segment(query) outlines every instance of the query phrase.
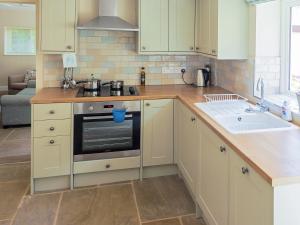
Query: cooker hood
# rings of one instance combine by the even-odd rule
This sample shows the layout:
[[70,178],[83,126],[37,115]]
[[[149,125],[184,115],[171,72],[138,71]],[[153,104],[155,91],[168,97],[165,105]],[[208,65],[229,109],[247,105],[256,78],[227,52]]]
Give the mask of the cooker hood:
[[[138,26],[134,25],[133,25],[122,19],[118,16],[118,1],[120,0],[99,0],[99,16],[96,18],[82,25],[77,26],[77,29],[82,30],[100,30],[121,31],[139,31],[139,30]],[[130,10],[135,10],[135,8],[133,9],[127,9]]]

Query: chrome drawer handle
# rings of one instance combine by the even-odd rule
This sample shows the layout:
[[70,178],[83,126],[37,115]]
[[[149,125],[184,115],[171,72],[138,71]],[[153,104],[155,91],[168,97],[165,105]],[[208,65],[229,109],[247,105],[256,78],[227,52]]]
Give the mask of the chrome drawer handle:
[[194,50],[194,47],[190,47],[190,50]]
[[105,169],[108,169],[112,166],[109,164],[108,163],[105,167],[107,168]]
[[221,153],[226,152],[226,147],[224,146],[220,146],[220,152],[223,152]]
[[70,46],[69,44],[66,48],[69,50],[73,49],[72,48],[71,44]]
[[242,167],[242,173],[244,174],[248,174],[249,173],[249,169],[246,167]]
[[150,104],[151,103],[146,103],[146,107],[147,105],[149,108]]
[[53,131],[56,129],[54,127],[49,127],[51,128],[48,130]]
[[144,46],[141,48],[144,50],[146,50],[146,47]]
[[51,141],[48,143],[53,144],[56,142],[54,140],[49,140]]
[[55,114],[55,111],[54,110],[50,110],[49,113],[51,114]]

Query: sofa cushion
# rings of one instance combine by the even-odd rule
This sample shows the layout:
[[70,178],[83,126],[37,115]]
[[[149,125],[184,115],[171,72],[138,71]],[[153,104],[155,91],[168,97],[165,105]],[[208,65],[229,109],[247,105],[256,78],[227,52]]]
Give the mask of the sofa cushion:
[[36,93],[36,89],[34,88],[26,88],[24,89],[17,94],[18,95],[30,96],[34,96]]
[[10,86],[11,89],[20,90],[24,89],[25,87],[26,89],[27,83],[12,83]]

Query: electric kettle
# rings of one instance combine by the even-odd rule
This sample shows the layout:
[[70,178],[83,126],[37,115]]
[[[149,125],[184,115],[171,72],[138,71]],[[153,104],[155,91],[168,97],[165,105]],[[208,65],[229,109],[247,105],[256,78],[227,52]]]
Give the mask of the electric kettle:
[[205,68],[199,69],[197,70],[196,79],[196,86],[201,87],[205,87],[209,86],[210,78],[210,74],[211,70],[209,65],[206,65]]

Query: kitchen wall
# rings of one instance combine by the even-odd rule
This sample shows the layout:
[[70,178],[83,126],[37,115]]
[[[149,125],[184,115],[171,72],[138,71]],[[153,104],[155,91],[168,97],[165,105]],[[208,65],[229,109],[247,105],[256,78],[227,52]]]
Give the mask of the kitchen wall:
[[34,8],[25,8],[5,7],[0,5],[0,89],[7,89],[7,79],[9,75],[20,74],[25,74],[26,70],[35,68],[35,56],[12,56],[4,55],[4,26],[29,27],[35,27],[35,12]]
[[[160,55],[138,55],[136,48],[136,33],[132,32],[98,31],[79,31],[78,36],[79,36],[78,51],[77,57],[79,67],[75,70],[74,77],[77,80],[89,78],[92,73],[97,78],[104,80],[114,80],[119,79],[124,80],[127,85],[136,85],[140,84],[140,71],[141,67],[146,67],[146,84],[150,85],[173,84],[184,84],[181,77],[180,68],[185,67],[187,72],[185,78],[187,82],[193,82],[195,69],[204,66],[210,59],[199,56],[188,56],[180,55],[176,56]],[[54,56],[46,56],[44,66],[44,86],[59,86],[63,73],[61,56],[58,55]]]

